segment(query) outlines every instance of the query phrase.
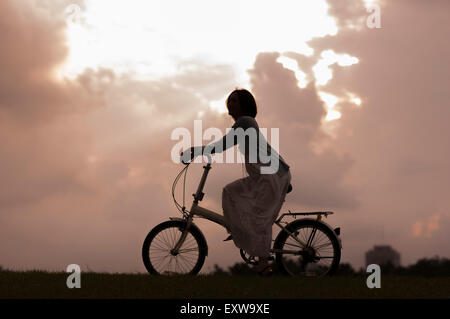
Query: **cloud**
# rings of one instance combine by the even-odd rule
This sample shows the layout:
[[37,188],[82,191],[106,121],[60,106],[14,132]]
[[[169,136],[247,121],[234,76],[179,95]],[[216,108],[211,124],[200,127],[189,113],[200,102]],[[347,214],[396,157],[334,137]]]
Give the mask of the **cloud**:
[[306,207],[327,209],[354,207],[358,204],[350,189],[343,184],[343,179],[353,163],[349,155],[339,155],[330,149],[326,149],[320,154],[315,151],[314,144],[326,143],[332,139],[321,129],[326,113],[323,103],[318,97],[313,81],[305,88],[298,87],[294,72],[285,68],[275,60],[281,55],[277,53],[260,53],[255,60],[254,67],[249,71],[252,89],[259,107],[257,117],[260,127],[280,127],[280,153],[291,167],[293,191],[289,196],[290,202]]
[[339,30],[360,28],[361,24],[365,22],[366,9],[363,1],[345,0],[328,0],[329,6],[328,14],[336,19]]
[[[346,221],[354,228],[359,220],[368,220],[376,224],[383,223],[388,229],[385,240],[390,240],[398,245],[397,249],[410,253],[406,259],[418,258],[433,246],[442,245],[433,239],[413,253],[411,247],[411,227],[403,220],[410,219],[422,221],[415,224],[415,234],[432,234],[427,230],[430,224],[434,236],[450,230],[442,228],[435,229],[432,223],[426,223],[432,211],[448,211],[450,203],[445,193],[449,186],[450,167],[446,164],[450,159],[450,148],[445,137],[450,135],[448,123],[450,94],[447,88],[450,71],[450,61],[446,58],[450,53],[450,45],[446,39],[450,26],[443,12],[448,11],[450,4],[446,1],[390,1],[381,6],[381,28],[342,29],[334,38],[329,36],[319,39],[314,39],[308,43],[318,55],[325,50],[331,49],[338,53],[347,53],[358,58],[360,63],[347,67],[333,66],[333,79],[322,89],[343,99],[336,106],[343,116],[335,122],[333,148],[337,152],[347,152],[355,162],[346,177],[353,185],[362,204],[355,212],[355,219]],[[338,3],[330,0],[331,10],[341,22],[353,16],[346,11],[340,13]],[[354,93],[362,100],[361,107],[357,107],[345,99],[346,93]],[[440,221],[446,220],[448,216],[443,214]],[[446,255],[448,248],[439,252]]]
[[87,93],[79,83],[58,81],[54,75],[55,68],[63,62],[67,54],[62,31],[64,26],[59,20],[50,19],[43,10],[34,10],[32,6],[10,1],[2,1],[0,5],[0,39],[2,43],[7,43],[0,52],[0,68],[3,72],[0,76],[0,140],[2,141],[0,151],[0,174],[2,178],[0,185],[0,204],[3,208],[39,201],[45,194],[72,191],[81,193],[85,187],[73,177],[83,168],[82,149],[89,149],[89,132],[83,129],[83,123],[78,120],[91,108],[101,107],[101,97]]
[[[55,270],[65,269],[69,260],[78,260],[83,269],[87,265],[94,270],[115,271],[144,270],[140,257],[142,241],[149,229],[170,216],[178,216],[170,195],[171,183],[181,167],[170,160],[171,149],[176,142],[170,139],[171,131],[177,127],[190,128],[201,110],[209,126],[228,127],[228,118],[209,109],[209,99],[219,100],[234,87],[234,73],[231,66],[206,64],[199,60],[180,61],[179,72],[174,76],[147,81],[138,80],[131,74],[118,74],[107,68],[87,69],[74,80],[58,78],[57,71],[68,56],[64,31],[66,27],[64,12],[66,4],[41,1],[26,4],[3,0],[0,5],[0,42],[10,44],[0,51],[0,141],[0,219],[4,230],[1,235],[2,265],[16,269],[22,267],[26,269],[38,267]],[[193,193],[195,176],[191,175],[187,191]],[[219,176],[231,177],[224,170]]]
[[432,233],[438,230],[439,226],[440,214],[433,214],[428,220],[424,221],[419,221],[413,224],[412,228],[412,232],[414,237],[421,237],[430,238]]
[[[138,80],[131,74],[119,74],[108,68],[87,69],[74,80],[59,79],[56,72],[66,58],[64,9],[69,2],[36,1],[32,5],[14,1],[0,1],[0,41],[7,44],[0,51],[0,204],[2,264],[7,267],[63,269],[74,260],[95,270],[114,271],[143,271],[140,250],[144,236],[155,225],[171,216],[179,216],[171,200],[170,191],[171,183],[181,167],[170,160],[170,150],[176,142],[169,139],[173,128],[185,127],[193,131],[193,120],[201,118],[205,127],[217,127],[223,131],[232,125],[230,118],[209,109],[209,101],[221,99],[234,89],[236,77],[232,67],[224,64],[212,65],[200,60],[180,61],[176,75],[155,80]],[[381,12],[382,29],[360,29],[342,28],[338,35],[310,41],[316,53],[309,57],[290,51],[310,80],[308,87],[299,88],[294,73],[277,62],[278,52],[259,53],[250,72],[251,88],[258,102],[258,122],[261,128],[280,127],[280,153],[291,166],[294,190],[288,195],[284,209],[301,210],[316,208],[337,210],[330,223],[343,228],[344,247],[349,247],[343,256],[357,265],[365,250],[380,241],[388,241],[410,261],[432,251],[441,255],[449,250],[445,237],[449,230],[448,199],[450,150],[447,143],[449,110],[448,106],[449,45],[446,36],[450,30],[445,14],[448,2],[395,1],[386,3]],[[362,105],[358,108],[344,99],[336,106],[343,116],[333,123],[333,136],[324,131],[325,107],[317,95],[312,69],[323,51],[329,49],[357,57],[360,63],[347,67],[332,65],[333,79],[322,89],[341,98],[350,92],[361,98]],[[241,164],[217,165],[210,172],[205,189],[204,206],[221,212],[221,188],[242,175]],[[225,235],[218,226],[199,221],[213,250],[206,263],[239,261],[238,250],[221,242]],[[336,1],[330,8],[342,27],[367,15],[360,7],[349,8]],[[189,202],[203,170],[200,164],[189,169],[186,193]],[[420,239],[428,234],[432,237],[426,242]],[[183,195],[178,187],[178,200]]]

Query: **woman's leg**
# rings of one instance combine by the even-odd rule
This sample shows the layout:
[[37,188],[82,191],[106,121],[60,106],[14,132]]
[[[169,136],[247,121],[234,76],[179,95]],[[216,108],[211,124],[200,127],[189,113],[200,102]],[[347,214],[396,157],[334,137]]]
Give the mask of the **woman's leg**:
[[[273,225],[273,223],[277,217],[282,206],[285,200],[286,193],[291,180],[291,175],[289,171],[282,178],[284,181],[283,189],[280,197],[278,206],[275,209],[274,219],[272,223]],[[256,268],[257,271],[262,275],[270,275],[272,271],[270,267],[269,263],[270,247],[268,251],[267,250],[267,255],[259,257],[259,262]]]

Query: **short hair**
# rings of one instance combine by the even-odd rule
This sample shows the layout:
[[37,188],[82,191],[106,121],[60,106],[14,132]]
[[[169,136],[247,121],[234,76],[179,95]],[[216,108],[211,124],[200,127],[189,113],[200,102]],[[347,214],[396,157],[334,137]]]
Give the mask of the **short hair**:
[[231,92],[227,99],[226,103],[228,108],[228,101],[230,97],[234,92],[238,95],[239,103],[244,114],[245,115],[255,118],[257,113],[257,107],[256,102],[253,96],[248,90],[244,89],[236,89],[232,92]]

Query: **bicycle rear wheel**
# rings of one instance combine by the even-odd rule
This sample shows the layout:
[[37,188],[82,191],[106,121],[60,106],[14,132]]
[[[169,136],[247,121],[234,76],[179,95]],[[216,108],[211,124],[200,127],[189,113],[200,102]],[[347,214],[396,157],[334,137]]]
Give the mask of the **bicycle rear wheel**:
[[142,249],[142,256],[145,267],[150,274],[170,275],[185,274],[194,275],[198,273],[202,267],[204,263],[206,255],[207,247],[202,235],[198,229],[194,227],[190,227],[186,238],[179,250],[177,254],[171,253],[173,249],[181,236],[186,225],[186,221],[176,220],[172,220],[161,223],[151,230],[144,241]]
[[304,219],[295,221],[287,225],[287,229],[291,234],[285,231],[281,231],[277,237],[274,244],[274,248],[276,256],[276,261],[281,271],[285,274],[293,276],[306,276],[315,277],[327,275],[332,275],[337,269],[339,265],[341,254],[340,244],[334,232],[322,223],[311,219]]

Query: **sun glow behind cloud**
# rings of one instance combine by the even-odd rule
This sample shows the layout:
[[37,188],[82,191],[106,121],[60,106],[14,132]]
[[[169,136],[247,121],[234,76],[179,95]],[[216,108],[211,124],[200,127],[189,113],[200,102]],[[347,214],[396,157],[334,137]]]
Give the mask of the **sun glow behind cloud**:
[[281,56],[277,59],[277,62],[281,63],[283,66],[285,68],[293,71],[296,77],[298,83],[297,84],[300,88],[304,88],[306,87],[308,83],[307,79],[307,75],[302,71],[300,69],[297,62],[289,57]]
[[320,98],[324,101],[327,108],[327,115],[326,120],[329,121],[337,119],[339,119],[341,116],[340,112],[339,112],[334,109],[335,105],[339,102],[339,98],[331,94],[322,91],[318,92]]
[[[99,0],[86,0],[86,11],[80,12],[82,18],[80,23],[71,23],[68,27],[68,45],[71,53],[61,71],[63,76],[74,77],[89,67],[95,69],[101,67],[111,68],[117,73],[132,73],[135,77],[145,79],[156,79],[176,75],[178,71],[178,64],[183,61],[193,59],[199,60],[208,65],[223,64],[232,65],[236,72],[236,86],[250,88],[247,70],[251,68],[255,58],[259,52],[276,51],[283,55],[277,60],[295,73],[300,89],[307,85],[306,75],[293,60],[282,54],[288,52],[295,52],[310,56],[314,52],[305,42],[315,37],[337,34],[338,30],[334,19],[327,14],[328,6],[324,0],[282,0],[278,1],[256,0],[219,2],[206,0],[179,1]],[[317,87],[326,84],[332,77],[329,66],[336,63],[342,66],[357,63],[357,58],[327,50],[321,53],[321,58],[313,69]],[[209,101],[210,106],[220,112],[226,112],[225,96],[215,101]],[[224,90],[224,94],[235,87]],[[336,113],[331,118],[339,118]]]
[[84,23],[70,25],[68,31],[68,42],[71,52],[64,69],[65,74],[74,76],[87,67],[111,67],[118,71],[132,71],[142,76],[151,77],[166,76],[176,72],[176,61],[198,57],[209,63],[230,63],[244,70],[251,66],[257,53],[264,51],[295,52],[311,54],[311,49],[305,44],[308,39],[336,33],[337,29],[333,19],[327,16],[327,4],[323,1],[297,1],[287,0],[277,1],[275,7],[273,1],[241,1],[214,2],[206,0],[180,1],[140,1],[134,0],[120,1],[116,0],[98,1],[86,0],[86,12],[81,12]]
[[332,79],[332,72],[329,66],[336,63],[340,66],[349,66],[355,64],[359,62],[358,58],[351,56],[347,54],[337,54],[332,50],[326,50],[321,53],[321,58],[318,62],[313,68],[313,71],[317,80],[317,86],[323,86],[328,83],[328,81]]

